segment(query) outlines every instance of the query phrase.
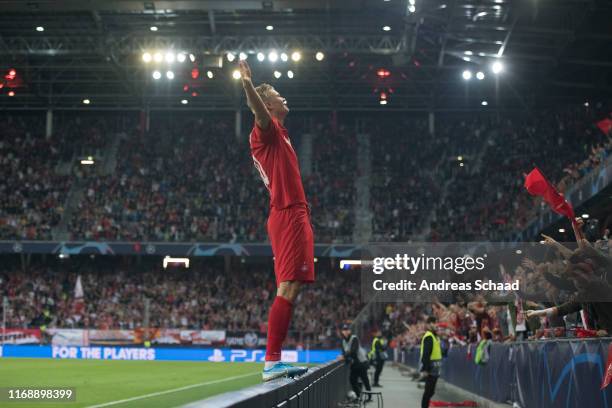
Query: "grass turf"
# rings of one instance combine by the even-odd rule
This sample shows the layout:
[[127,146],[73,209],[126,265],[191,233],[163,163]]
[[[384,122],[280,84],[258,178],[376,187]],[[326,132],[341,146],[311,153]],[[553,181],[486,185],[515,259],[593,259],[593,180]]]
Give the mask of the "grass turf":
[[[261,371],[264,364],[258,363],[165,362],[161,361],[128,361],[1,358],[0,363],[0,387],[73,387],[76,391],[76,401],[59,403],[41,402],[26,403],[22,402],[3,402],[1,406],[21,408],[87,407],[207,382],[219,381],[213,384],[202,385],[187,389],[156,396],[115,404],[109,406],[124,408],[131,407],[174,407],[214,395],[261,383]],[[229,379],[240,375],[241,378]]]

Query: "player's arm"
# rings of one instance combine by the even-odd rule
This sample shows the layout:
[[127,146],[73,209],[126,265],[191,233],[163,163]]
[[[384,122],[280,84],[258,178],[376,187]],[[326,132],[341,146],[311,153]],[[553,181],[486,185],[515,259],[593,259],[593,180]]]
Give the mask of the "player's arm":
[[239,64],[242,82],[247,99],[247,103],[255,117],[256,124],[263,130],[267,129],[271,120],[271,116],[264,102],[256,91],[251,79],[251,71],[249,66],[246,61],[240,61]]

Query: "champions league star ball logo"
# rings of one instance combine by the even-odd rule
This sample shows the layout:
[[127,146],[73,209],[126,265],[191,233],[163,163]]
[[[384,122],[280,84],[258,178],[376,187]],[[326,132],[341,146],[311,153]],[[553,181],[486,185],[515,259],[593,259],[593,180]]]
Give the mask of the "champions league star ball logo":
[[249,348],[256,347],[258,342],[258,335],[253,332],[249,332],[245,334],[244,339],[244,345]]

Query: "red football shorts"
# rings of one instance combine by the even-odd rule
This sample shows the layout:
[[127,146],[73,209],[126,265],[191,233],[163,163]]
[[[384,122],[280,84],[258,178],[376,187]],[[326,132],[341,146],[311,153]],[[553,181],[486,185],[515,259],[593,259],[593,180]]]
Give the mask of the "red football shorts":
[[299,281],[307,283],[314,282],[314,237],[308,209],[304,206],[296,206],[279,210],[272,207],[268,219],[267,228],[271,243],[273,253],[275,258],[274,265],[277,286],[283,281]]

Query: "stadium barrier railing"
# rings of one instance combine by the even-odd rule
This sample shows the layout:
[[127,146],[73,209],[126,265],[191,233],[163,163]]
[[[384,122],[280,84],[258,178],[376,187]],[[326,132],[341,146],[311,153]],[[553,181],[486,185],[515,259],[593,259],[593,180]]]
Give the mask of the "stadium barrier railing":
[[316,367],[311,367],[306,374],[295,379],[281,379],[212,397],[204,400],[193,402],[183,406],[183,408],[271,408],[277,407],[288,408],[319,408],[336,407],[338,403],[344,400],[349,389],[348,378],[348,368],[343,361],[335,361]]
[[[612,338],[600,339],[561,339],[508,343],[494,343],[491,348],[490,359],[487,364],[481,365],[474,364],[475,345],[452,347],[443,361],[441,378],[447,382],[472,393],[497,402],[513,402],[524,408],[568,407],[593,407],[612,408],[612,385],[601,390],[602,380],[608,369],[609,350],[612,344]],[[419,360],[419,350],[417,346],[407,350],[396,350],[394,354],[395,361],[414,368],[418,368]]]

